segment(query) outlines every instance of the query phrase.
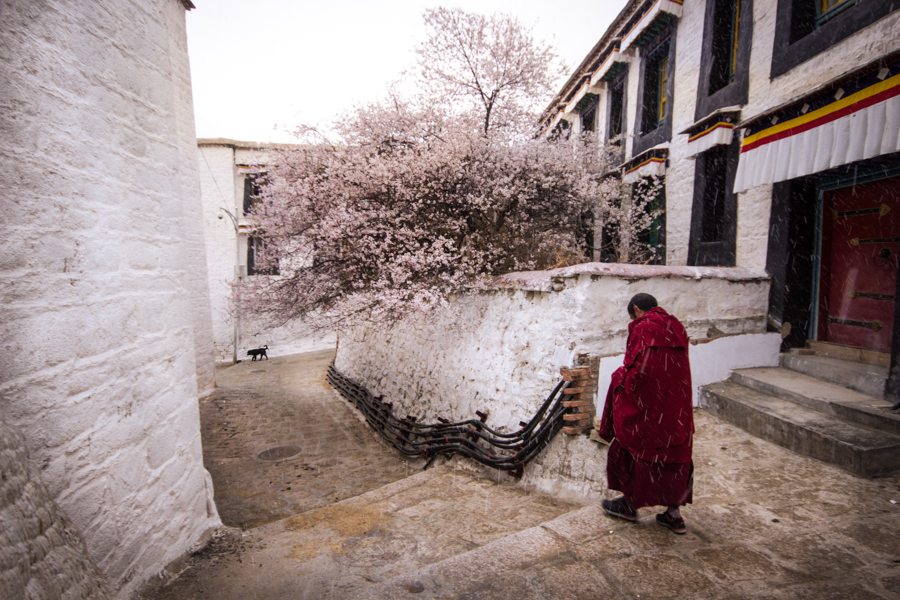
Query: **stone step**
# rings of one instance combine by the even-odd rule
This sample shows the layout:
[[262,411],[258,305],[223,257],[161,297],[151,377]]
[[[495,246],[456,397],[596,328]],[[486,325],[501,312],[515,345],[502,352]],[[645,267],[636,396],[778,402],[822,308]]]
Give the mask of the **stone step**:
[[799,454],[834,464],[860,476],[869,477],[889,474],[900,470],[900,436],[846,421],[834,415],[821,412],[800,404],[741,385],[731,379],[701,387],[700,404],[725,421],[733,424],[752,434],[787,448]]
[[756,368],[735,370],[731,376],[731,380],[741,385],[829,414],[860,424],[900,436],[900,415],[890,411],[892,403],[886,400],[876,398],[848,388],[787,369],[774,367]]
[[888,372],[887,367],[875,364],[858,362],[831,357],[790,354],[782,354],[780,358],[780,365],[785,368],[854,390],[879,399],[883,399]]
[[365,588],[349,598],[353,600],[390,600],[443,597],[451,589],[454,597],[463,598],[485,597],[480,594],[499,576],[514,572],[539,562],[566,564],[573,561],[571,546],[622,527],[631,525],[613,521],[595,504],[572,511],[533,527],[512,534],[480,547]]

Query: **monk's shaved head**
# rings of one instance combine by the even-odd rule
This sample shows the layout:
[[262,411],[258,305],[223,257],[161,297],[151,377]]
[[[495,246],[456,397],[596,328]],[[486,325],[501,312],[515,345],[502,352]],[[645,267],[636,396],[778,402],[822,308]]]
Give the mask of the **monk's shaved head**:
[[642,312],[646,312],[653,308],[658,307],[658,302],[652,295],[644,293],[639,293],[632,297],[627,307],[628,314],[633,318],[635,317],[634,309],[639,308]]

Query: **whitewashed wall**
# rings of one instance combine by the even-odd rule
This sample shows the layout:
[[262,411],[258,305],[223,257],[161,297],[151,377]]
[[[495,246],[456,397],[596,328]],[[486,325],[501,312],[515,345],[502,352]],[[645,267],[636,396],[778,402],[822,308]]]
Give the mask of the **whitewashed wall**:
[[218,210],[223,207],[233,214],[241,208],[236,204],[234,180],[237,176],[234,164],[234,150],[231,146],[220,144],[201,144],[197,148],[203,206],[203,219],[205,235],[207,265],[213,326],[215,357],[217,361],[231,360],[232,353],[233,324],[230,305],[231,289],[236,261],[235,234],[232,221]]
[[[473,418],[476,410],[489,410],[489,425],[513,430],[531,417],[559,379],[558,368],[571,365],[578,354],[611,357],[601,361],[600,395],[604,397],[612,369],[620,364],[627,336],[627,303],[635,293],[652,293],[665,309],[680,318],[693,340],[723,334],[744,334],[692,347],[691,353],[699,357],[695,372],[696,384],[726,378],[730,368],[775,364],[781,337],[764,333],[769,279],[762,273],[743,269],[675,267],[590,263],[553,271],[511,274],[498,279],[499,291],[459,298],[455,301],[456,315],[407,323],[386,332],[358,332],[340,337],[336,362],[338,371],[394,404],[397,415],[411,414],[432,421],[438,416],[452,419]],[[582,436],[578,440],[561,435],[541,458],[526,469],[526,480],[553,492],[571,491],[575,481],[600,482],[593,473],[596,447]]]
[[[236,248],[235,233],[232,221],[226,216],[220,219],[220,208],[225,208],[238,217],[241,225],[249,224],[242,214],[245,175],[237,165],[266,165],[269,160],[268,152],[254,143],[223,139],[212,140],[199,140],[196,152],[200,175],[209,288],[212,311],[212,326],[216,361],[229,362],[233,359],[234,315],[231,300],[235,265],[247,266],[247,231],[242,231],[239,237],[240,251]],[[246,359],[246,349],[269,346],[268,355],[278,356],[318,350],[335,347],[336,334],[314,334],[301,322],[294,322],[277,328],[244,315],[241,320],[238,350],[238,360]]]
[[177,0],[46,1],[5,3],[0,31],[0,138],[4,235],[0,243],[0,341],[0,413],[24,432],[32,458],[39,464],[50,493],[83,532],[90,555],[121,599],[192,546],[211,527],[219,524],[202,460],[197,397],[212,385],[211,331],[200,213],[189,64],[186,49],[185,6]]
[[[754,21],[750,65],[748,102],[742,109],[741,118],[746,119],[803,94],[815,87],[895,49],[900,38],[900,11],[892,13],[775,79],[770,79],[777,4],[774,0],[753,2]],[[706,7],[706,0],[684,2],[682,16],[677,23],[673,105],[672,139],[660,145],[669,148],[669,166],[666,176],[666,258],[669,265],[687,264],[694,181],[694,160],[685,156],[688,136],[680,133],[694,123]],[[736,265],[750,269],[765,269],[772,186],[763,186],[738,195]],[[640,53],[634,48],[628,51],[631,58],[628,77],[626,118],[627,122],[627,156],[631,157],[635,133],[641,61]],[[605,132],[605,90],[601,95],[601,124],[597,131]],[[574,124],[579,120],[576,112],[565,116]]]

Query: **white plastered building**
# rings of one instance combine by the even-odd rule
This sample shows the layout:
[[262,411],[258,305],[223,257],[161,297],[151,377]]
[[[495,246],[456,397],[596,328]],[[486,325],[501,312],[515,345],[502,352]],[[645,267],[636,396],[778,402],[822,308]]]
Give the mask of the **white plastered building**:
[[[886,364],[894,342],[900,340],[900,319],[894,319],[900,227],[900,171],[900,4],[882,0],[631,0],[578,67],[541,118],[544,131],[594,129],[604,140],[625,134],[620,174],[628,184],[649,176],[664,176],[664,219],[659,240],[661,265],[732,266],[764,271],[772,278],[767,312],[770,327],[785,334],[785,348],[801,346],[810,340],[860,348],[881,354],[875,358]],[[852,274],[842,263],[853,263]]]
[[[334,348],[336,339],[334,334],[313,334],[300,321],[273,328],[247,315],[238,315],[231,301],[236,278],[271,276],[255,269],[255,252],[260,242],[253,234],[252,224],[247,215],[269,166],[269,152],[278,145],[216,138],[198,140],[197,155],[202,195],[208,278],[212,311],[214,345],[217,362],[226,362],[246,359],[248,349],[268,346],[268,354],[275,356]],[[235,352],[235,335],[238,341]]]

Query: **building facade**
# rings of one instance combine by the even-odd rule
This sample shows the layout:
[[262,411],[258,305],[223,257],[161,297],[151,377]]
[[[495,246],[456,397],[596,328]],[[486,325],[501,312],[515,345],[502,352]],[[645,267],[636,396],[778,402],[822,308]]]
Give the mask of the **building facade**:
[[45,1],[4,3],[0,35],[0,125],[4,235],[0,243],[0,341],[0,416],[24,434],[25,445],[52,497],[84,535],[86,547],[116,597],[124,598],[194,546],[210,529],[220,525],[202,455],[198,399],[215,387],[212,335],[185,16],[188,0]]
[[261,267],[257,256],[263,248],[261,237],[254,235],[250,215],[258,199],[259,189],[264,181],[270,158],[269,153],[276,146],[219,138],[197,140],[197,162],[200,175],[208,277],[212,311],[213,333],[216,361],[223,362],[245,359],[247,349],[268,346],[270,355],[283,355],[335,347],[335,334],[314,334],[299,322],[274,327],[237,311],[232,301],[233,294],[247,277],[264,277],[277,274]]
[[[661,261],[668,265],[735,266],[767,271],[771,279],[767,322],[785,336],[785,346],[796,347],[811,340],[864,349],[873,360],[887,364],[900,343],[900,320],[894,317],[900,237],[900,99],[900,5],[884,0],[634,0],[628,3],[543,114],[544,132],[591,130],[622,147],[619,174],[627,184],[652,176],[664,178],[664,218],[659,239]],[[602,222],[595,237],[602,239]]]

